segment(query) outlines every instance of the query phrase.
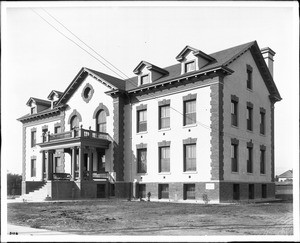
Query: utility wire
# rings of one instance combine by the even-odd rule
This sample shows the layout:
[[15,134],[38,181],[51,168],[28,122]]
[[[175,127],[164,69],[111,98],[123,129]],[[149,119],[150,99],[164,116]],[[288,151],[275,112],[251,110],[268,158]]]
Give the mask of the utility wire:
[[51,26],[57,31],[61,34],[66,38],[72,42],[91,56],[114,73],[123,79],[124,78],[109,67],[96,57],[83,48],[74,41],[59,30],[53,25],[49,22],[37,12],[33,9],[31,7],[31,10],[41,18],[47,23]]
[[[103,57],[96,51],[92,48],[90,47],[78,37],[64,25],[47,11],[43,8],[41,9],[44,11],[57,22],[76,38],[87,47],[93,51],[113,67],[129,79],[126,81],[129,82],[133,85],[136,86],[136,84],[132,82],[128,76],[121,71],[111,63]],[[83,48],[70,38],[68,37],[49,22],[37,12],[33,9],[32,8],[30,9],[34,12],[57,31],[76,45],[98,61],[114,73],[123,79],[123,77],[99,60],[99,59]],[[226,132],[223,131],[223,136],[238,138],[241,140],[245,141],[249,141],[249,139],[244,139],[246,138],[238,136],[235,134],[233,134]],[[211,130],[216,132],[220,132],[220,131],[213,128],[208,125],[202,123],[197,120],[196,119],[196,124],[198,124],[202,127],[208,130]],[[171,105],[170,108],[184,117],[184,114],[173,107]],[[158,99],[155,95],[155,94],[152,93],[153,98]],[[260,143],[262,142],[257,140],[253,139],[252,140]],[[223,83],[220,84],[224,85]]]
[[111,66],[117,70],[123,75],[127,78],[130,78],[119,69],[110,62],[105,58],[102,56],[95,50],[83,41],[69,29],[56,18],[46,10],[44,8],[40,8],[45,12],[52,18],[62,26],[78,40],[87,47],[95,53],[105,61],[111,65]]

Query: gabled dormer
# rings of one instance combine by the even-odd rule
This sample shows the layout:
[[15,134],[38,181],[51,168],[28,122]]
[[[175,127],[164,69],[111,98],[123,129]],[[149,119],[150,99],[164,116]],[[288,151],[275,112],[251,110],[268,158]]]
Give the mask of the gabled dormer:
[[163,76],[168,74],[168,71],[145,61],[141,61],[138,65],[134,70],[133,72],[138,75],[138,86],[143,85],[154,82]]
[[53,90],[52,90],[48,96],[47,99],[51,101],[51,107],[52,109],[54,105],[59,99],[63,94],[64,93],[59,91]]
[[31,97],[27,102],[26,105],[30,107],[30,114],[35,114],[51,107],[51,102],[49,101],[36,98]]
[[177,55],[176,60],[180,62],[181,64],[181,74],[199,70],[200,69],[206,65],[216,60],[212,57],[199,50],[189,46],[187,46]]

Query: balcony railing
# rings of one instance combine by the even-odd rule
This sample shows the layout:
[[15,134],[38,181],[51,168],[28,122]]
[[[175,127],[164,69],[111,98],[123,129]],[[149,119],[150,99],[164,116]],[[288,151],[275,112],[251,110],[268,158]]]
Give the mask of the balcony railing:
[[82,137],[89,138],[93,138],[97,139],[110,140],[110,137],[108,133],[94,131],[89,129],[84,129],[81,127],[82,128],[72,130],[70,131],[54,134],[52,134],[48,133],[43,135],[44,137],[43,141],[48,142],[53,141],[66,139],[71,138],[84,138]]

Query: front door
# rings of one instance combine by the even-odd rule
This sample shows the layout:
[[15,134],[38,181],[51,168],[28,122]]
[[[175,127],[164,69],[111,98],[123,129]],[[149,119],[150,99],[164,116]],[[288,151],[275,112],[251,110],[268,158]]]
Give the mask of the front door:
[[240,195],[239,184],[233,184],[233,200],[239,200],[240,199]]
[[104,198],[106,197],[105,193],[106,195],[105,191],[106,185],[104,184],[97,184],[97,198]]

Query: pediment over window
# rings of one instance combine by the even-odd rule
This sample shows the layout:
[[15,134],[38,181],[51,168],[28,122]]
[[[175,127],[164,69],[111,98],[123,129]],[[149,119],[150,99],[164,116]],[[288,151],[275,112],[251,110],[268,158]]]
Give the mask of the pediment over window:
[[56,101],[57,100],[63,95],[63,92],[58,91],[54,90],[52,90],[50,94],[49,94],[47,98],[48,98],[48,100]]
[[170,73],[166,70],[154,65],[150,63],[145,61],[141,61],[138,65],[134,70],[133,72],[138,75],[138,86],[146,84],[151,83],[157,80],[163,76],[168,74]]
[[181,74],[189,72],[196,71],[200,69],[206,65],[212,62],[217,61],[214,58],[207,54],[199,50],[189,46],[186,46],[176,57],[177,61],[181,62]]

